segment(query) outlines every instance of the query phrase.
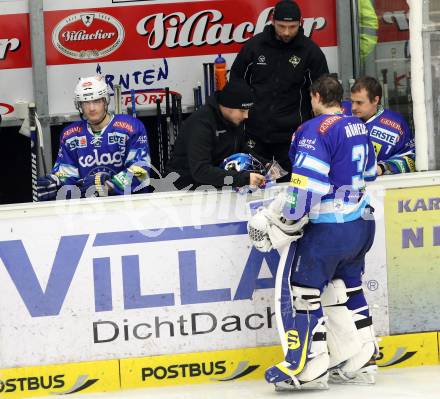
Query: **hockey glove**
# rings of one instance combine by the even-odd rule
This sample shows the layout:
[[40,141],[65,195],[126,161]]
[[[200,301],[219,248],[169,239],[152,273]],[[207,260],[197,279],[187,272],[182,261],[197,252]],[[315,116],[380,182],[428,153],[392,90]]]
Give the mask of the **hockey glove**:
[[285,193],[281,193],[269,204],[268,208],[263,208],[251,218],[248,224],[248,234],[254,246],[261,252],[268,252],[273,248],[278,249],[295,241],[302,237],[303,233],[303,229],[309,220],[307,215],[296,221],[289,220],[284,217],[282,212],[285,202]]
[[78,185],[81,191],[81,197],[85,198],[96,197],[100,197],[107,196],[111,194],[111,188],[107,183],[111,177],[108,173],[102,172],[95,173],[97,174],[87,176],[83,179],[78,182]]
[[55,174],[50,174],[45,176],[39,177],[37,179],[37,197],[39,201],[46,201],[55,199],[57,195],[58,190],[62,185],[60,180]]

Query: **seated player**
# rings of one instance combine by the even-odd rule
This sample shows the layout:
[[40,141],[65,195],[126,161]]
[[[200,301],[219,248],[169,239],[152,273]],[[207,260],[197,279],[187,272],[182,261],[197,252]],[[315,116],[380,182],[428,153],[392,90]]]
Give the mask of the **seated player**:
[[[80,79],[74,91],[74,103],[80,114],[82,120],[71,124],[62,131],[59,152],[54,166],[50,174],[39,178],[37,182],[38,200],[43,201],[57,198],[64,199],[70,196],[79,198],[79,192],[82,197],[129,194],[137,192],[146,192],[149,183],[150,155],[146,130],[142,122],[128,115],[113,115],[108,112],[109,98],[108,87],[101,76],[94,76]],[[64,190],[57,196],[59,189],[64,186],[70,186]]]
[[415,143],[408,125],[404,118],[399,114],[391,110],[383,108],[380,104],[382,96],[382,89],[380,83],[373,77],[366,76],[360,78],[355,81],[351,89],[351,103],[344,102],[344,112],[348,115],[352,114],[363,120],[368,130],[376,152],[378,169],[377,171],[378,175],[391,174],[406,173],[415,171]]

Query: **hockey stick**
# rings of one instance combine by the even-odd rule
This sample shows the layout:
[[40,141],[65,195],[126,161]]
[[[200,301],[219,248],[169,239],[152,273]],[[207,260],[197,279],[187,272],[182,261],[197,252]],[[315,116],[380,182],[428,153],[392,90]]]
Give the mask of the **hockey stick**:
[[163,142],[162,137],[163,139],[162,133],[163,135],[162,128],[162,121],[161,100],[157,98],[156,103],[156,122],[157,132],[158,144],[159,166],[159,171],[161,175],[164,173],[164,160],[163,156],[164,152]]
[[[37,134],[38,150],[38,154],[41,158],[41,164],[43,173],[41,174],[45,175],[47,174],[46,161],[44,153],[44,149],[43,130],[37,113],[35,113],[35,118]],[[38,171],[40,171],[39,169],[38,167]]]
[[194,109],[197,110],[199,109],[199,102],[198,104],[199,99],[198,92],[198,88],[196,87],[193,88],[194,105]]
[[131,108],[132,112],[131,113],[134,118],[136,118],[136,106],[135,91],[133,88],[130,92],[131,98]]
[[172,140],[171,145],[174,146],[177,137],[178,131],[178,118],[177,99],[177,95],[176,93],[172,93],[171,98],[172,99],[171,104],[171,110],[172,130],[172,134],[171,136]]
[[121,114],[121,86],[119,85],[114,85],[114,92],[115,110],[115,114]]
[[383,104],[384,108],[388,108],[389,106],[389,99],[388,80],[388,71],[386,68],[381,70],[382,75],[383,79]]
[[202,89],[201,84],[202,83],[198,82],[197,91],[198,97],[198,101],[200,108],[203,104],[202,95]]
[[209,80],[208,69],[208,65],[207,63],[203,63],[204,84],[205,98],[205,104],[207,100],[207,99],[209,96]]
[[166,112],[166,127],[167,149],[167,160],[170,159],[171,155],[171,151],[172,149],[171,144],[173,140],[172,137],[173,134],[171,124],[171,118],[170,97],[170,91],[169,87],[166,87],[165,90]]
[[31,142],[31,165],[32,187],[32,196],[33,202],[38,202],[37,188],[38,168],[38,152],[37,135],[36,116],[35,118],[36,110],[35,103],[30,103],[28,107],[29,117],[30,136]]
[[177,94],[176,97],[177,115],[177,132],[179,133],[181,129],[182,125],[182,119],[183,121],[182,114],[182,96],[181,94]]
[[215,89],[214,84],[215,80],[214,69],[214,63],[210,63],[208,64],[209,70],[209,77],[210,95],[211,95],[214,93]]

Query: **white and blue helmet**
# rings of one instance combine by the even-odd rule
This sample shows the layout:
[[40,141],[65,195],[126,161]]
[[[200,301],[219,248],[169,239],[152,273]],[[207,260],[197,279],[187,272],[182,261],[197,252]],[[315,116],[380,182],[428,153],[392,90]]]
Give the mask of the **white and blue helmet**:
[[264,175],[268,172],[267,171],[263,164],[257,159],[250,154],[242,153],[236,153],[224,159],[220,167],[226,170],[245,171],[255,172]]

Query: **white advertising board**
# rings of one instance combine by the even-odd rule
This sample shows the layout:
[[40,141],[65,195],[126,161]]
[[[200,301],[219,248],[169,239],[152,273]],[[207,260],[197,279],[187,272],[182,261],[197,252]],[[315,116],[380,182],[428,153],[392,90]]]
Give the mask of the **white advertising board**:
[[[252,347],[278,344],[278,338],[273,311],[274,277],[279,256],[276,250],[264,255],[252,248],[246,233],[247,205],[245,196],[225,192],[205,194],[155,194],[95,201],[87,200],[65,201],[2,209],[0,231],[0,368],[58,363]],[[367,282],[380,281],[368,294],[370,302],[381,304],[376,320],[377,333],[386,335],[388,331],[386,277],[382,256],[385,252],[385,243],[380,233],[367,262]],[[378,223],[380,232],[383,228],[382,218]]]

